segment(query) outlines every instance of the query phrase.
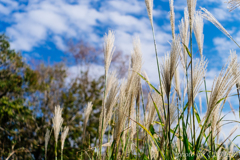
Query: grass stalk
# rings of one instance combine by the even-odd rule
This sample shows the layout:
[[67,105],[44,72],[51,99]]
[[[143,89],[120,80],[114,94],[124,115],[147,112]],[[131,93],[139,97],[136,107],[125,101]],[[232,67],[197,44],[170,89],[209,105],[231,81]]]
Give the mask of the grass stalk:
[[155,35],[153,23],[151,23],[152,31],[153,38],[154,42],[155,52],[157,65],[158,71],[159,80],[160,86],[161,94],[163,105],[164,115],[166,120],[166,113],[164,105],[164,100],[163,95],[162,84],[160,71],[158,57],[157,48],[156,44]]
[[239,103],[239,119],[240,117],[240,97],[239,88],[237,87],[239,87],[237,83],[236,85],[237,91]]
[[57,160],[57,141],[55,144],[55,160]]
[[170,116],[170,95],[167,96],[168,104],[168,131],[167,129],[168,133],[169,147],[169,159],[171,160],[172,155],[171,152],[171,131],[170,133],[171,128],[169,127],[171,127]]
[[63,150],[61,150],[61,160],[63,160]]
[[[192,123],[193,127],[193,147],[194,145],[196,140],[195,131],[195,119],[194,106],[194,102],[193,87],[193,54],[192,39],[192,28],[190,24],[190,40],[191,56],[191,90],[192,94],[191,92],[192,98],[192,105],[191,103],[192,107],[192,111],[193,125]],[[194,159],[196,160],[196,149],[194,149]]]

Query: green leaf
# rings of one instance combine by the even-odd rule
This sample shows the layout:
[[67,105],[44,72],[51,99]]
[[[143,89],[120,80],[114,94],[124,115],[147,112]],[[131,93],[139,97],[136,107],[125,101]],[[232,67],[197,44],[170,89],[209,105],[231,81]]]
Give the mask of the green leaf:
[[187,46],[183,43],[181,43],[185,46],[184,47],[186,50],[190,58],[192,57],[192,55],[189,50]]
[[137,73],[142,79],[148,83],[150,87],[156,91],[157,93],[161,95],[161,93],[148,81],[147,81],[145,77],[144,77],[139,73]]

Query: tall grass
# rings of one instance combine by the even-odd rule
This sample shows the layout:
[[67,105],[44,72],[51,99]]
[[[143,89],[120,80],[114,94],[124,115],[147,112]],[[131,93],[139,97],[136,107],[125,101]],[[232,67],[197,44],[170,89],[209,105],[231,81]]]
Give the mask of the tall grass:
[[[210,12],[203,8],[199,11],[196,11],[196,0],[187,0],[187,6],[184,11],[184,16],[180,22],[179,27],[179,35],[175,33],[175,25],[174,2],[170,0],[170,16],[172,32],[171,50],[162,59],[160,64],[159,61],[154,29],[153,12],[153,0],[145,0],[148,15],[152,29],[153,41],[153,46],[155,49],[156,60],[159,80],[159,84],[155,85],[151,83],[147,76],[142,70],[142,55],[141,46],[139,38],[134,39],[128,74],[126,78],[119,80],[115,71],[109,73],[112,55],[114,51],[114,33],[110,30],[105,37],[104,49],[105,65],[105,86],[103,96],[103,101],[99,123],[98,142],[94,148],[82,151],[82,159],[103,159],[107,160],[120,159],[142,159],[146,160],[159,159],[165,160],[178,159],[196,160],[197,159],[224,159],[228,158],[224,152],[231,158],[237,157],[237,154],[233,154],[234,147],[240,149],[235,143],[236,136],[229,139],[236,130],[235,127],[225,139],[221,138],[222,133],[221,128],[229,123],[240,123],[237,121],[224,121],[225,116],[222,111],[226,101],[234,92],[234,86],[238,85],[240,74],[240,63],[237,62],[237,56],[235,52],[231,52],[228,61],[223,67],[219,75],[214,80],[210,91],[207,89],[206,84],[207,61],[204,56],[203,45],[204,36],[203,31],[203,18],[207,19],[215,25],[229,38],[238,45],[227,31],[213,16]],[[54,122],[54,133],[57,147],[57,142],[59,131],[55,124],[58,123],[61,129],[61,124],[62,120],[58,117]],[[90,102],[85,112],[84,127],[85,129],[92,106]],[[206,111],[202,117],[199,111],[202,111],[202,99],[205,99],[206,103],[205,108]],[[193,39],[195,36],[198,48],[193,48]],[[198,51],[200,56],[193,55],[193,50]],[[147,95],[142,93],[145,86],[148,91]],[[47,131],[46,140],[48,140],[50,131]],[[204,92],[204,97],[200,96],[199,92]],[[63,132],[63,140],[66,138],[65,132]],[[199,103],[195,100],[198,96],[200,100]],[[97,154],[89,155],[90,151]],[[183,73],[180,79],[179,72]],[[230,7],[234,10],[234,5]],[[84,139],[86,133],[84,129]],[[234,4],[232,0],[230,4]]]

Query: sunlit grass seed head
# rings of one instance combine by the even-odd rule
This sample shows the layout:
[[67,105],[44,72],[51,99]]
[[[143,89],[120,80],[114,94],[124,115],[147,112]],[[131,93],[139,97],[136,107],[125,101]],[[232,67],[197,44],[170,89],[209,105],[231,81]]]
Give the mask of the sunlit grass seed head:
[[228,9],[231,11],[235,10],[236,8],[240,6],[240,0],[228,0],[227,4],[228,2]]
[[69,127],[67,127],[65,126],[61,135],[61,150],[63,150],[65,141],[69,131]]
[[109,30],[108,32],[109,33],[105,35],[104,40],[104,53],[105,69],[105,74],[107,74],[111,63],[113,53],[115,49],[114,45],[115,37],[113,31]]
[[204,23],[203,25],[203,18],[200,11],[196,11],[195,14],[194,23],[193,28],[196,39],[198,46],[201,57],[202,59],[203,57],[203,43],[204,39],[203,28]]
[[214,24],[217,28],[221,31],[228,37],[232,39],[231,35],[228,33],[228,32],[218,21],[207,9],[203,8],[201,8],[202,12],[202,16],[207,20]]
[[171,25],[172,33],[173,38],[175,38],[175,15],[174,11],[173,0],[169,0],[170,10],[170,21]]
[[189,15],[190,27],[193,28],[194,15],[195,13],[197,0],[187,0],[188,11]]
[[168,97],[170,92],[172,80],[177,67],[180,54],[181,50],[181,44],[179,36],[176,36],[175,40],[174,38],[171,45],[171,52],[166,54],[161,65],[161,70],[162,78],[164,89]]
[[62,110],[63,110],[59,105],[55,107],[55,111],[54,116],[52,119],[54,132],[55,142],[57,143],[60,130],[62,126],[63,121],[62,114]]
[[[184,10],[184,16],[181,20],[179,26],[179,30],[180,34],[181,42],[188,47],[189,43],[190,36],[189,27],[189,16],[187,8],[187,6]],[[185,71],[187,60],[187,55],[188,57],[186,49],[183,46],[183,51],[181,55],[180,53],[181,58],[181,62],[184,69],[184,71]]]
[[51,134],[49,129],[47,129],[45,136],[45,157],[47,153],[47,149],[50,137]]
[[181,93],[180,84],[179,71],[179,67],[177,67],[174,75],[174,78],[175,82],[174,80],[175,84],[175,89],[180,100],[181,98]]
[[[211,92],[209,97],[209,101],[206,115],[205,117],[209,116],[217,105],[219,100],[220,100],[223,98],[228,97],[234,85],[238,82],[240,75],[239,69],[240,65],[239,63],[235,63],[235,60],[231,59],[231,57],[229,57],[228,63],[223,67],[218,77],[217,78],[216,77],[212,86]],[[238,71],[236,76],[233,75],[232,68],[238,68]],[[223,104],[225,103],[226,99],[224,99],[224,103]]]
[[151,24],[152,26],[153,24],[153,0],[145,0],[145,2],[148,14]]
[[[203,77],[204,77],[206,73],[207,61],[203,58],[199,59],[197,59],[195,63],[194,61],[192,80],[193,80],[193,92],[192,91],[191,83],[188,84],[188,89],[189,89],[188,93],[188,97],[189,105],[188,111],[190,111],[190,107],[191,107],[193,102],[195,98],[199,92],[199,90],[203,81]],[[191,94],[193,93],[193,95]]]
[[83,134],[82,138],[85,138],[85,135],[87,123],[89,119],[89,117],[92,111],[92,106],[93,106],[92,102],[88,102],[87,106],[84,112],[84,123],[83,130]]

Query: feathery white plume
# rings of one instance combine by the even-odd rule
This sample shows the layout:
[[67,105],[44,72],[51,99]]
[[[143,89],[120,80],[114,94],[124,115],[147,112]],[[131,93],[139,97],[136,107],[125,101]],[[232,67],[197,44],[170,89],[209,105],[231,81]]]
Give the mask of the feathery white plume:
[[[188,47],[189,43],[190,36],[189,29],[189,16],[187,8],[185,8],[184,11],[184,18],[182,18],[180,22],[179,29],[180,34],[181,42]],[[187,55],[188,57],[186,49],[183,46],[183,52],[180,52],[183,54],[180,54],[181,58],[181,62],[184,69],[184,73],[186,70],[185,70],[187,63]]]
[[181,50],[181,46],[180,39],[179,37],[175,37],[177,38],[173,39],[171,46],[171,53],[166,55],[165,56],[161,65],[161,73],[163,78],[162,80],[165,92],[166,92],[167,96],[169,96],[171,87],[172,80],[178,64],[179,57]]
[[169,0],[170,10],[170,19],[172,32],[173,40],[175,37],[175,15],[174,11],[173,0]]
[[176,71],[174,75],[175,85],[175,89],[179,98],[180,100],[181,98],[181,94],[180,83],[179,74],[179,70],[177,66]]
[[197,0],[187,0],[188,9],[189,15],[190,27],[193,28],[194,15],[196,8],[196,4]]
[[115,37],[113,31],[109,30],[108,32],[108,36],[107,33],[104,38],[104,53],[105,69],[105,76],[107,75],[111,62],[113,53],[115,49],[114,45]]
[[194,22],[194,26],[193,28],[196,39],[198,46],[201,57],[202,59],[203,57],[203,43],[204,39],[203,28],[204,23],[203,25],[203,19],[200,11],[197,11],[195,14]]
[[52,119],[54,132],[55,142],[57,143],[60,130],[62,126],[63,121],[62,114],[62,107],[61,109],[59,105],[55,107],[55,113],[53,118]]
[[51,134],[49,129],[47,129],[45,136],[45,158],[47,155],[47,151],[48,143],[50,138],[50,134]]
[[153,24],[153,13],[152,15],[153,9],[153,0],[145,0],[145,2],[148,14],[151,24],[152,26]]
[[92,106],[93,106],[92,102],[88,102],[87,106],[84,112],[84,122],[83,131],[83,135],[82,137],[84,140],[85,136],[86,128],[89,117],[92,110]]
[[240,6],[240,0],[228,0],[227,4],[228,2],[228,9],[231,11],[235,10],[236,8]]
[[[193,82],[194,83],[189,83],[188,89],[189,89],[188,93],[188,97],[189,105],[188,111],[190,111],[190,107],[194,104],[192,104],[195,98],[199,92],[200,87],[203,81],[203,77],[204,77],[206,72],[207,62],[203,57],[201,60],[197,59],[195,63],[194,61],[193,72],[192,78]],[[192,87],[190,85],[192,84],[193,86],[193,90],[192,92]],[[192,95],[193,92],[193,96]],[[191,98],[193,97],[193,99]]]
[[67,136],[68,135],[69,127],[67,127],[65,126],[61,135],[61,149],[62,151],[64,147],[64,143]]
[[207,9],[203,8],[200,9],[203,11],[202,15],[204,18],[212,23],[221,31],[228,37],[231,39],[233,38],[231,36],[228,32],[217,20]]

